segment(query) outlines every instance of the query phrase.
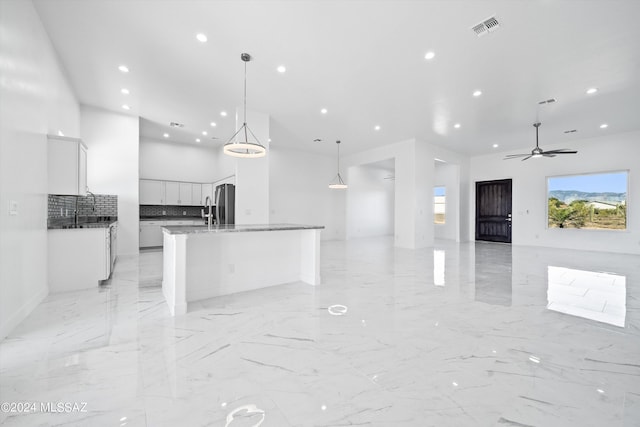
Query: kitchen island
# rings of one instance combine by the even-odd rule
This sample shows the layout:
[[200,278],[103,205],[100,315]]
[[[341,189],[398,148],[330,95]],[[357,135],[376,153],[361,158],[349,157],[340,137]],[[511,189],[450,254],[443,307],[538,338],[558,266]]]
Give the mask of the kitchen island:
[[205,226],[168,226],[163,228],[163,276],[162,289],[172,315],[186,314],[189,303],[214,297],[299,281],[312,285],[320,285],[320,232],[323,226],[284,224],[262,225],[222,225],[209,227]]

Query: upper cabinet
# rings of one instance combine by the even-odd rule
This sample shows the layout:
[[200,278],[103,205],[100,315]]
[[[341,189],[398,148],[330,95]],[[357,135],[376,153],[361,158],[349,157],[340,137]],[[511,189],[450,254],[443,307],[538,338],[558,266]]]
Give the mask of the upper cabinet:
[[205,183],[198,183],[171,181],[165,181],[150,179],[140,179],[139,186],[139,205],[158,205],[181,206],[204,206],[207,195],[213,200],[213,191],[215,187],[213,184]]
[[140,179],[139,196],[139,204],[144,205],[165,205],[165,181],[150,180]]
[[165,205],[180,205],[180,182],[166,181],[165,184],[165,192],[166,198]]
[[202,197],[202,187],[203,185],[198,183],[194,183],[192,184],[191,195],[191,199],[192,205],[203,205],[204,201]]
[[80,139],[52,135],[48,135],[48,194],[85,196],[87,193],[87,148]]
[[193,184],[186,182],[179,182],[179,194],[178,205],[189,205],[198,204],[199,198],[194,203],[192,200],[192,188]]

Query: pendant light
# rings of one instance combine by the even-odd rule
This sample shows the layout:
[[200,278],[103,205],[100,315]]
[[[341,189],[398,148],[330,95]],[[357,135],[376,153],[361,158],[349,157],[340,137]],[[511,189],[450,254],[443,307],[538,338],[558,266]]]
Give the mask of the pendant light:
[[[228,155],[235,157],[246,158],[256,158],[266,156],[266,149],[259,141],[248,126],[246,118],[246,73],[247,63],[252,59],[249,53],[241,53],[241,60],[244,61],[244,109],[243,124],[231,138],[224,144],[223,152]],[[250,134],[256,142],[250,142],[248,137]]]
[[338,139],[336,142],[338,148],[337,165],[337,175],[329,185],[329,188],[334,189],[344,189],[348,188],[347,184],[344,181],[341,176],[340,171],[340,142]]

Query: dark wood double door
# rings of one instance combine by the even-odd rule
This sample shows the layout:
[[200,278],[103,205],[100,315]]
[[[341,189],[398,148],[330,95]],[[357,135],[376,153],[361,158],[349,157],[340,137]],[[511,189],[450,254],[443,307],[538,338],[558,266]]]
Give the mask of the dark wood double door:
[[503,179],[505,180],[484,181],[476,182],[476,205],[475,228],[475,239],[485,241],[500,242],[511,243],[512,229],[512,179]]

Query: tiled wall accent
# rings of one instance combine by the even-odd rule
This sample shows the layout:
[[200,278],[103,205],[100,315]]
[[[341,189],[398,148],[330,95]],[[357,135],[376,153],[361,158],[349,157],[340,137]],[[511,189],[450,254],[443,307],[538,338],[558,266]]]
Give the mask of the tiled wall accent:
[[[176,206],[154,205],[140,205],[140,217],[159,216],[165,215],[168,216],[183,216],[183,213],[186,212],[185,216],[196,217],[201,217],[201,211],[202,207],[195,206]],[[165,212],[163,215],[163,211]]]
[[113,195],[109,195],[95,194],[95,212],[93,209],[93,199],[90,195],[82,197],[74,196],[48,195],[48,218],[53,219],[68,216],[73,217],[77,206],[79,216],[104,216],[117,217],[117,196]]

